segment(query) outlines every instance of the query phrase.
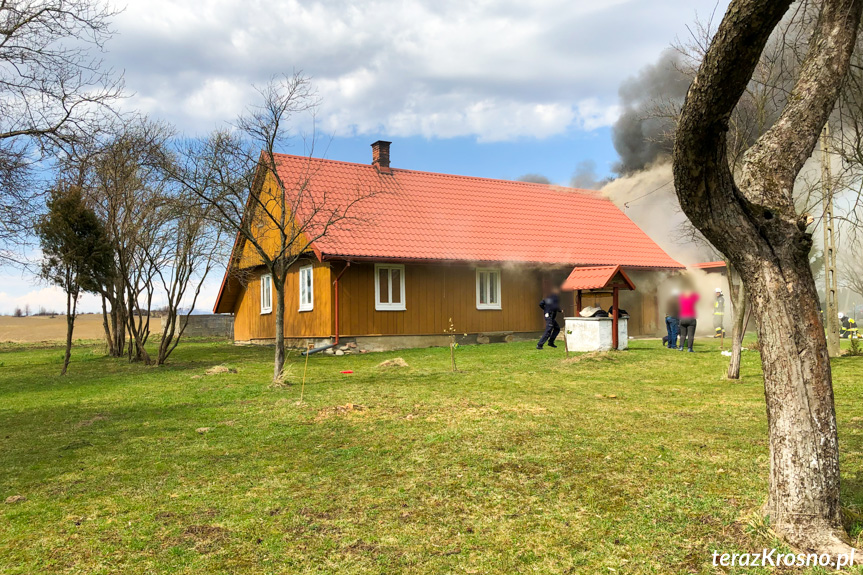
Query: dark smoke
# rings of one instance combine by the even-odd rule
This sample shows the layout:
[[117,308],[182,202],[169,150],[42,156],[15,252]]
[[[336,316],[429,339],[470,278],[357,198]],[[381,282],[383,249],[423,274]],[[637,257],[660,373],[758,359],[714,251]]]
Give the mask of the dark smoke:
[[571,178],[570,184],[572,188],[586,189],[590,190],[595,189],[599,189],[600,185],[599,179],[596,172],[596,163],[592,160],[588,159],[579,162]]
[[539,174],[533,173],[529,173],[523,175],[518,178],[518,181],[531,183],[546,184],[550,186],[551,182],[546,176]]
[[684,99],[691,80],[681,71],[680,55],[674,50],[665,50],[655,64],[648,66],[622,84],[619,91],[622,113],[613,128],[613,143],[621,159],[613,168],[618,174],[628,175],[642,170],[671,152],[671,132],[674,126],[668,112],[678,108]]

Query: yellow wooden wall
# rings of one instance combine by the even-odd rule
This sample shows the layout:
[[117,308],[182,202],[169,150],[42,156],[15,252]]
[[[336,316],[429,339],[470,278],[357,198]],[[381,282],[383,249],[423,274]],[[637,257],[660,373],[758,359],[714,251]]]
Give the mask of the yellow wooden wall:
[[[340,335],[347,337],[374,335],[439,335],[447,331],[451,317],[457,333],[475,333],[504,331],[525,332],[542,331],[544,323],[538,303],[542,297],[543,275],[538,269],[501,266],[501,310],[477,310],[476,305],[476,267],[467,265],[405,265],[405,311],[375,311],[374,263],[354,263],[345,270],[340,281]],[[291,338],[326,338],[334,335],[334,299],[333,280],[344,268],[344,262],[320,263],[310,257],[293,266],[287,278],[285,336]],[[234,329],[236,341],[273,339],[275,332],[274,313],[260,315],[260,277],[265,268],[257,268],[237,300]],[[621,291],[621,306],[632,314],[630,335],[653,335],[657,328],[655,294]],[[314,311],[299,313],[299,266],[314,264]],[[611,305],[611,294],[584,293],[582,305],[597,305],[607,310]],[[571,294],[563,293],[561,299],[567,316],[575,312]]]
[[[303,259],[291,268],[287,278],[285,292],[285,337],[329,337],[332,333],[333,321],[331,268],[328,263],[321,263],[313,259]],[[235,310],[234,337],[236,341],[247,341],[259,339],[273,339],[275,335],[275,312],[261,315],[260,310],[260,276],[266,273],[265,268],[259,268],[254,271],[250,280],[239,296]],[[299,268],[311,263],[314,267],[313,277],[314,293],[314,310],[299,312]],[[275,311],[275,290],[273,290],[273,307]]]
[[[246,217],[250,219],[250,225],[260,246],[270,255],[277,253],[281,248],[281,239],[280,228],[278,224],[283,205],[277,182],[274,176],[268,173],[264,179],[259,197],[261,202],[250,200]],[[255,246],[244,240],[239,260],[236,265],[241,269],[248,269],[262,264],[261,256]],[[306,237],[300,233],[290,248],[289,253],[295,253],[306,248]],[[286,233],[291,234],[290,226],[286,226]]]
[[538,305],[542,297],[540,275],[536,270],[501,267],[501,310],[477,310],[476,305],[476,278],[474,266],[458,265],[405,265],[405,311],[375,311],[374,265],[353,263],[340,279],[340,334],[344,336],[377,335],[419,335],[442,334],[448,328],[451,317],[457,333],[470,333],[504,331],[529,332],[543,329],[542,313]]

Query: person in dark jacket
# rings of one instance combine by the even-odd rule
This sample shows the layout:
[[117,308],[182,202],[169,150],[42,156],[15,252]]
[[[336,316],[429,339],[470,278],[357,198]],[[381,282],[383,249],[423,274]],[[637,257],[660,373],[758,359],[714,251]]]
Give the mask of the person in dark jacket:
[[545,325],[545,330],[537,345],[537,349],[543,349],[544,344],[548,342],[549,347],[555,348],[557,347],[554,343],[556,338],[560,332],[560,327],[556,320],[556,314],[563,311],[560,305],[560,294],[559,289],[554,288],[549,295],[540,302],[539,307],[544,311]]

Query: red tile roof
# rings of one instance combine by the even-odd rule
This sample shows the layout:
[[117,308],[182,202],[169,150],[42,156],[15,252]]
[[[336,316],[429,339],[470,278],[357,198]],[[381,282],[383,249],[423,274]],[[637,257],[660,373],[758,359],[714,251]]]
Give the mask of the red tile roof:
[[618,282],[629,287],[623,289],[635,290],[635,286],[620,266],[591,266],[589,267],[576,267],[564,282],[561,289],[568,291],[598,289],[606,287],[618,273],[624,281]]
[[688,267],[694,268],[701,269],[718,269],[726,267],[726,262],[721,260],[719,261],[705,262],[693,264]]
[[515,262],[574,265],[607,264],[647,268],[680,268],[685,267],[669,256],[608,199],[599,193],[540,184],[423,172],[393,168],[391,174],[379,174],[374,166],[280,154],[277,159],[281,179],[287,184],[298,181],[308,182],[308,198],[317,205],[346,203],[358,195],[375,194],[358,202],[353,214],[361,220],[331,229],[327,235],[315,243],[314,250],[324,259],[356,258],[429,261],[434,260],[492,262]]

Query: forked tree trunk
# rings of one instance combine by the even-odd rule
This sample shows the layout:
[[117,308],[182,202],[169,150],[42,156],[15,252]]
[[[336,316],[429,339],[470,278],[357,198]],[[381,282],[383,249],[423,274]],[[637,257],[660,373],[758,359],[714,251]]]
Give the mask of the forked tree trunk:
[[732,0],[691,86],[679,120],[674,149],[674,176],[681,207],[696,227],[722,252],[740,274],[757,320],[765,385],[770,452],[769,494],[764,509],[775,532],[800,550],[824,553],[848,552],[848,542],[840,521],[838,443],[830,367],[823,324],[818,309],[818,298],[808,259],[813,240],[806,230],[813,218],[795,213],[793,185],[806,160],[811,156],[822,129],[834,107],[850,61],[863,8],[863,0],[819,0],[821,11],[809,44],[809,50],[785,109],[772,127],[759,138],[744,157],[738,185],[728,163],[726,137],[729,116],[745,90],[770,35],[791,4],[791,0]]

